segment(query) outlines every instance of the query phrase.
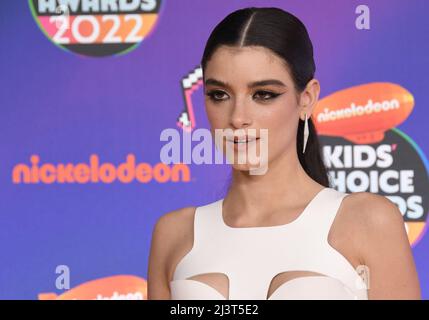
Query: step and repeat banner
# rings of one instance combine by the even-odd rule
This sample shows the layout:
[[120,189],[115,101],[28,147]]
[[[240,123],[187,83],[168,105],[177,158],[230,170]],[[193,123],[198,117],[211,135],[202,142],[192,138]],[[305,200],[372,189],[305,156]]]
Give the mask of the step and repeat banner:
[[214,26],[230,12],[248,6],[277,6],[295,14],[306,26],[314,45],[317,77],[321,84],[320,100],[313,114],[313,120],[319,133],[328,170],[337,190],[348,192],[368,191],[386,196],[401,209],[419,274],[424,298],[429,299],[429,236],[426,232],[429,200],[428,168],[429,136],[428,132],[429,106],[428,86],[429,44],[427,40],[429,3],[425,1],[333,1],[311,0],[304,1],[150,0],[7,0],[0,3],[0,154],[0,299],[147,299],[147,266],[153,226],[161,215],[179,208],[204,204],[224,197],[230,178],[230,167],[224,164],[212,165],[189,163],[166,164],[159,159],[164,142],[160,132],[169,127],[191,135],[197,128],[210,128],[205,113],[200,62],[205,43]]

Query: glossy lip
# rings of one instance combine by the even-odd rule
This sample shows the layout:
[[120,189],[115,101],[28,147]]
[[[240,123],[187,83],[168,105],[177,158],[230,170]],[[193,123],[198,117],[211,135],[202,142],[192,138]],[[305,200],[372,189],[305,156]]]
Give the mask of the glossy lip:
[[250,142],[261,139],[258,137],[242,136],[244,137],[234,137],[234,139],[229,138],[225,139],[230,142],[237,143],[239,142],[237,141],[246,140],[244,141],[239,143],[246,143]]
[[248,148],[256,147],[256,142],[261,138],[257,137],[251,137],[247,138],[243,138],[243,140],[246,139],[246,141],[240,142],[236,142],[237,139],[231,140],[227,139],[227,144],[230,144],[230,148],[231,148],[235,151],[244,151],[250,149]]

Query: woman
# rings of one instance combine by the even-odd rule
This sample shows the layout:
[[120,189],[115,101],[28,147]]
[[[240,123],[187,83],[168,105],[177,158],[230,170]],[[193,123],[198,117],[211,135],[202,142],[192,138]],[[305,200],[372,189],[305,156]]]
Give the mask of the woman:
[[[165,214],[157,221],[153,233],[148,271],[148,299],[420,299],[420,289],[416,270],[401,214],[396,205],[383,196],[364,192],[350,194],[340,192],[330,187],[328,177],[320,153],[318,139],[311,117],[320,92],[319,82],[314,77],[315,68],[312,45],[305,27],[296,17],[278,8],[252,8],[234,11],[216,26],[206,44],[201,65],[203,70],[206,111],[212,129],[229,129],[246,134],[235,134],[234,155],[240,153],[241,144],[250,145],[246,140],[251,129],[268,129],[269,139],[257,134],[256,146],[260,151],[262,142],[268,144],[268,170],[263,174],[250,174],[253,165],[233,163],[232,183],[224,199],[199,207],[185,208]],[[224,153],[228,146],[225,140],[222,146]],[[309,135],[303,134],[307,127]]]

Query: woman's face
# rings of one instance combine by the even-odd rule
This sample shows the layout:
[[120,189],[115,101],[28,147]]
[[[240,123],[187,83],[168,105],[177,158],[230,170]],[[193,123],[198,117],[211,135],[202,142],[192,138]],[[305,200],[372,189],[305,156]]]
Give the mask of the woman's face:
[[[248,47],[238,48],[221,46],[215,52],[207,63],[204,73],[204,87],[206,111],[213,135],[215,129],[232,129],[235,135],[249,134],[254,130],[259,138],[255,143],[246,144],[250,148],[255,147],[259,158],[261,149],[263,153],[262,143],[266,143],[267,157],[268,164],[286,152],[296,152],[296,136],[300,114],[304,115],[298,103],[300,96],[295,89],[291,76],[283,61],[269,50],[263,47]],[[252,166],[248,161],[242,164],[237,163],[238,153],[245,152],[246,143],[236,144],[229,142],[223,139],[222,150],[224,155],[228,147],[234,154],[233,168],[239,170],[249,170]],[[267,129],[269,140],[263,135],[261,129]],[[265,83],[256,84],[256,82],[270,80]],[[309,118],[311,110],[306,109]]]

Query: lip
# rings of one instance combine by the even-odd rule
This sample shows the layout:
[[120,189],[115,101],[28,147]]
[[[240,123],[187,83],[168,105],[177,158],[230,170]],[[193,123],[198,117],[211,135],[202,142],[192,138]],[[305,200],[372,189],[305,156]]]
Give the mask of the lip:
[[258,140],[261,138],[259,137],[252,137],[246,136],[248,137],[236,137],[233,139],[227,139],[227,141],[232,142],[235,144],[242,143],[247,143]]

